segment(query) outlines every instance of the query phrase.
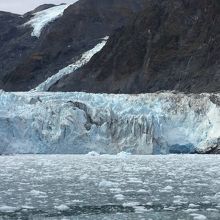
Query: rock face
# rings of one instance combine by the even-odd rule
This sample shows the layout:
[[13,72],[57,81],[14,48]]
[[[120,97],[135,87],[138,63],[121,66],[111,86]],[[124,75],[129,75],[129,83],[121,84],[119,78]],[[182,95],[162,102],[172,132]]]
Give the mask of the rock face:
[[0,85],[3,86],[2,83],[3,84],[2,80],[7,74],[9,72],[17,65],[21,62],[23,62],[21,57],[25,56],[26,52],[32,48],[33,43],[32,39],[28,36],[30,32],[25,28],[23,29],[19,27],[22,25],[23,19],[20,15],[13,14],[5,12],[0,12]]
[[110,38],[105,48],[90,61],[86,66],[65,78],[60,80],[50,91],[79,91],[96,92],[119,93],[131,93],[154,92],[160,90],[172,90],[198,93],[220,91],[220,5],[219,0],[154,0],[152,1],[146,1],[146,7],[144,11],[136,15],[128,25],[117,30]]
[[93,151],[100,153],[108,153],[113,154],[125,151],[135,154],[152,154],[210,152],[215,153],[219,152],[220,123],[220,94],[207,94],[195,95],[175,94],[170,92],[138,95],[115,95],[99,94],[77,93],[30,93],[10,93],[0,92],[0,154],[15,153],[87,153]]
[[50,88],[51,91],[77,91],[119,93],[136,93],[153,92],[163,90],[172,90],[197,93],[204,92],[214,92],[220,90],[220,26],[220,4],[218,0],[96,0],[80,0],[63,11],[63,15],[44,27],[39,37],[31,37],[32,27],[24,24],[31,20],[37,13],[58,7],[53,5],[44,5],[22,16],[0,12],[0,88],[9,91],[24,91],[33,89],[56,73],[79,60],[82,54],[90,50],[100,43],[105,36],[111,36],[108,42],[101,52],[94,56],[86,66],[63,78],[55,85]]
[[[102,41],[101,38],[108,36],[116,29],[125,25],[133,14],[141,11],[144,7],[145,0],[81,0],[67,8],[61,16],[45,27],[39,37],[31,37],[32,30],[31,26],[25,25],[21,25],[26,23],[37,13],[48,8],[53,12],[53,7],[56,11],[56,6],[50,5],[45,5],[38,8],[32,12],[26,14],[22,17],[18,15],[10,15],[12,20],[17,20],[12,22],[12,26],[9,31],[8,35],[0,38],[0,42],[1,48],[0,52],[1,72],[0,80],[2,89],[10,91],[20,91],[32,89],[63,68],[74,62],[85,52],[89,50]],[[5,22],[4,25],[6,25],[10,22],[4,17],[0,22]]]

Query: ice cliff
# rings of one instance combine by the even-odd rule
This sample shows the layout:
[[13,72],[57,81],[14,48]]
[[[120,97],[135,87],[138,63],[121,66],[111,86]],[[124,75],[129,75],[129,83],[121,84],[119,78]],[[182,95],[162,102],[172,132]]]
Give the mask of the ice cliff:
[[112,154],[124,151],[130,152],[134,154],[161,154],[181,152],[183,153],[198,152],[203,153],[219,147],[220,129],[220,94],[202,94],[198,95],[188,94],[177,94],[170,92],[134,95],[115,95],[99,94],[77,93],[59,93],[37,92],[15,93],[8,93],[0,91],[0,154],[15,153],[87,153],[91,151],[95,151],[99,153],[110,153]]

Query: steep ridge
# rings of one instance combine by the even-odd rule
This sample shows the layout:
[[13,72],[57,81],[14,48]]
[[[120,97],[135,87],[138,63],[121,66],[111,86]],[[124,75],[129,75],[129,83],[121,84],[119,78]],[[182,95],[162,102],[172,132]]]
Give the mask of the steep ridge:
[[135,154],[155,154],[178,153],[204,153],[219,152],[220,148],[220,94],[176,94],[171,92],[133,95],[87,94],[89,93],[52,93],[46,92],[38,93],[34,92],[18,93],[8,93],[1,91],[0,96],[0,154],[15,153],[87,153],[91,151],[96,151],[100,153],[108,153],[112,154],[126,151]]
[[145,11],[137,15],[127,26],[115,31],[113,36],[109,40],[105,48],[90,61],[86,66],[72,74],[60,80],[50,91],[79,91],[96,92],[119,93],[132,93],[153,92],[161,90],[172,90],[197,93],[204,92],[211,92],[220,91],[220,4],[218,0],[155,0],[147,2]]
[[[60,70],[73,63],[84,53],[89,50],[102,41],[105,36],[109,36],[113,31],[127,23],[131,15],[140,11],[143,10],[146,0],[81,0],[70,6],[63,12],[63,15],[45,27],[40,34],[40,36],[35,37],[31,37],[31,33],[36,36],[33,32],[32,26],[24,25],[23,27],[22,31],[28,29],[28,39],[23,42],[34,42],[26,54],[22,55],[22,60],[10,67],[8,71],[4,71],[4,76],[2,80],[2,89],[9,91],[26,91],[32,89]],[[31,18],[29,20],[25,18],[22,24],[28,24]],[[46,10],[50,11],[57,6],[55,6]],[[5,57],[2,53],[0,57]]]
[[24,14],[23,16],[25,17],[29,16],[27,17],[33,17],[34,14],[41,11],[51,8],[57,5],[51,4],[44,4],[42,5],[41,5],[36,8],[35,9]]

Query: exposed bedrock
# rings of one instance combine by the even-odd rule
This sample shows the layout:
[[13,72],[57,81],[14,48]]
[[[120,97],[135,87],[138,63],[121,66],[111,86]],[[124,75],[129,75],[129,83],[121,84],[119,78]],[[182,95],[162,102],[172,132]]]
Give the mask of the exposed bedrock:
[[44,5],[39,7],[33,11],[22,16],[5,13],[0,12],[0,88],[9,91],[27,91],[34,88],[62,69],[73,63],[81,57],[83,53],[91,49],[96,45],[101,42],[103,37],[111,35],[115,29],[119,28],[126,24],[132,15],[144,9],[145,0],[80,0],[66,8],[59,16],[53,16],[59,14],[56,9],[63,6]]
[[55,85],[51,89],[51,91],[77,91],[101,93],[123,93],[132,94],[137,93],[155,92],[165,90],[172,90],[191,93],[216,92],[220,91],[220,5],[219,0],[151,0],[146,2],[145,10],[137,14],[128,24],[114,32],[110,37],[106,45],[101,52],[96,55],[87,65],[62,79]]

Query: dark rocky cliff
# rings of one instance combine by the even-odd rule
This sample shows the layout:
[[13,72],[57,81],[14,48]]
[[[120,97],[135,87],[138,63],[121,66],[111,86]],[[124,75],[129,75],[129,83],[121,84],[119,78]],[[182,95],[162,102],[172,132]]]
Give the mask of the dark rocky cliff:
[[[13,27],[15,31],[12,39],[7,38],[2,40],[0,43],[6,46],[0,51],[0,59],[2,66],[2,74],[0,78],[1,82],[1,88],[8,91],[21,91],[30,90],[62,68],[70,64],[84,52],[92,48],[101,41],[102,38],[113,33],[114,30],[126,24],[132,14],[139,12],[144,8],[145,0],[81,0],[76,3],[68,7],[64,12],[63,16],[58,19],[46,27],[43,31],[39,39],[30,36],[31,27],[22,27],[15,24]],[[31,13],[27,13],[23,18],[19,18],[19,24],[27,21],[28,20],[27,16],[31,16]],[[5,56],[5,52],[10,56],[10,57]],[[15,43],[16,48],[12,47]],[[37,9],[38,12],[42,7]]]
[[23,56],[25,56],[26,52],[26,51],[31,50],[33,44],[32,43],[32,39],[29,38],[30,31],[27,30],[27,28],[20,28],[23,22],[23,18],[19,15],[9,13],[5,12],[0,12],[0,86],[2,83],[2,78],[8,73],[17,65],[22,61]]
[[120,93],[131,93],[154,92],[160,90],[174,90],[188,92],[213,92],[220,91],[220,0],[158,0],[156,1],[146,1],[146,7],[144,11],[135,15],[129,24],[115,31],[102,51],[93,57],[93,59],[85,66],[71,75],[59,81],[51,90],[54,91],[76,91],[97,92]]
[[9,91],[26,91],[32,89],[62,68],[72,63],[86,51],[94,47],[106,35],[110,36],[107,44],[100,53],[96,54],[88,64],[68,76],[64,77],[49,90],[54,91],[75,91],[121,93],[132,93],[153,92],[161,90],[172,90],[188,92],[215,92],[220,91],[220,0],[110,0],[80,0],[75,4],[68,7],[62,16],[44,28],[40,38],[31,37],[32,27],[22,25],[31,19],[33,13],[55,6],[53,5],[44,5],[22,16],[4,12],[0,12],[0,88]]

